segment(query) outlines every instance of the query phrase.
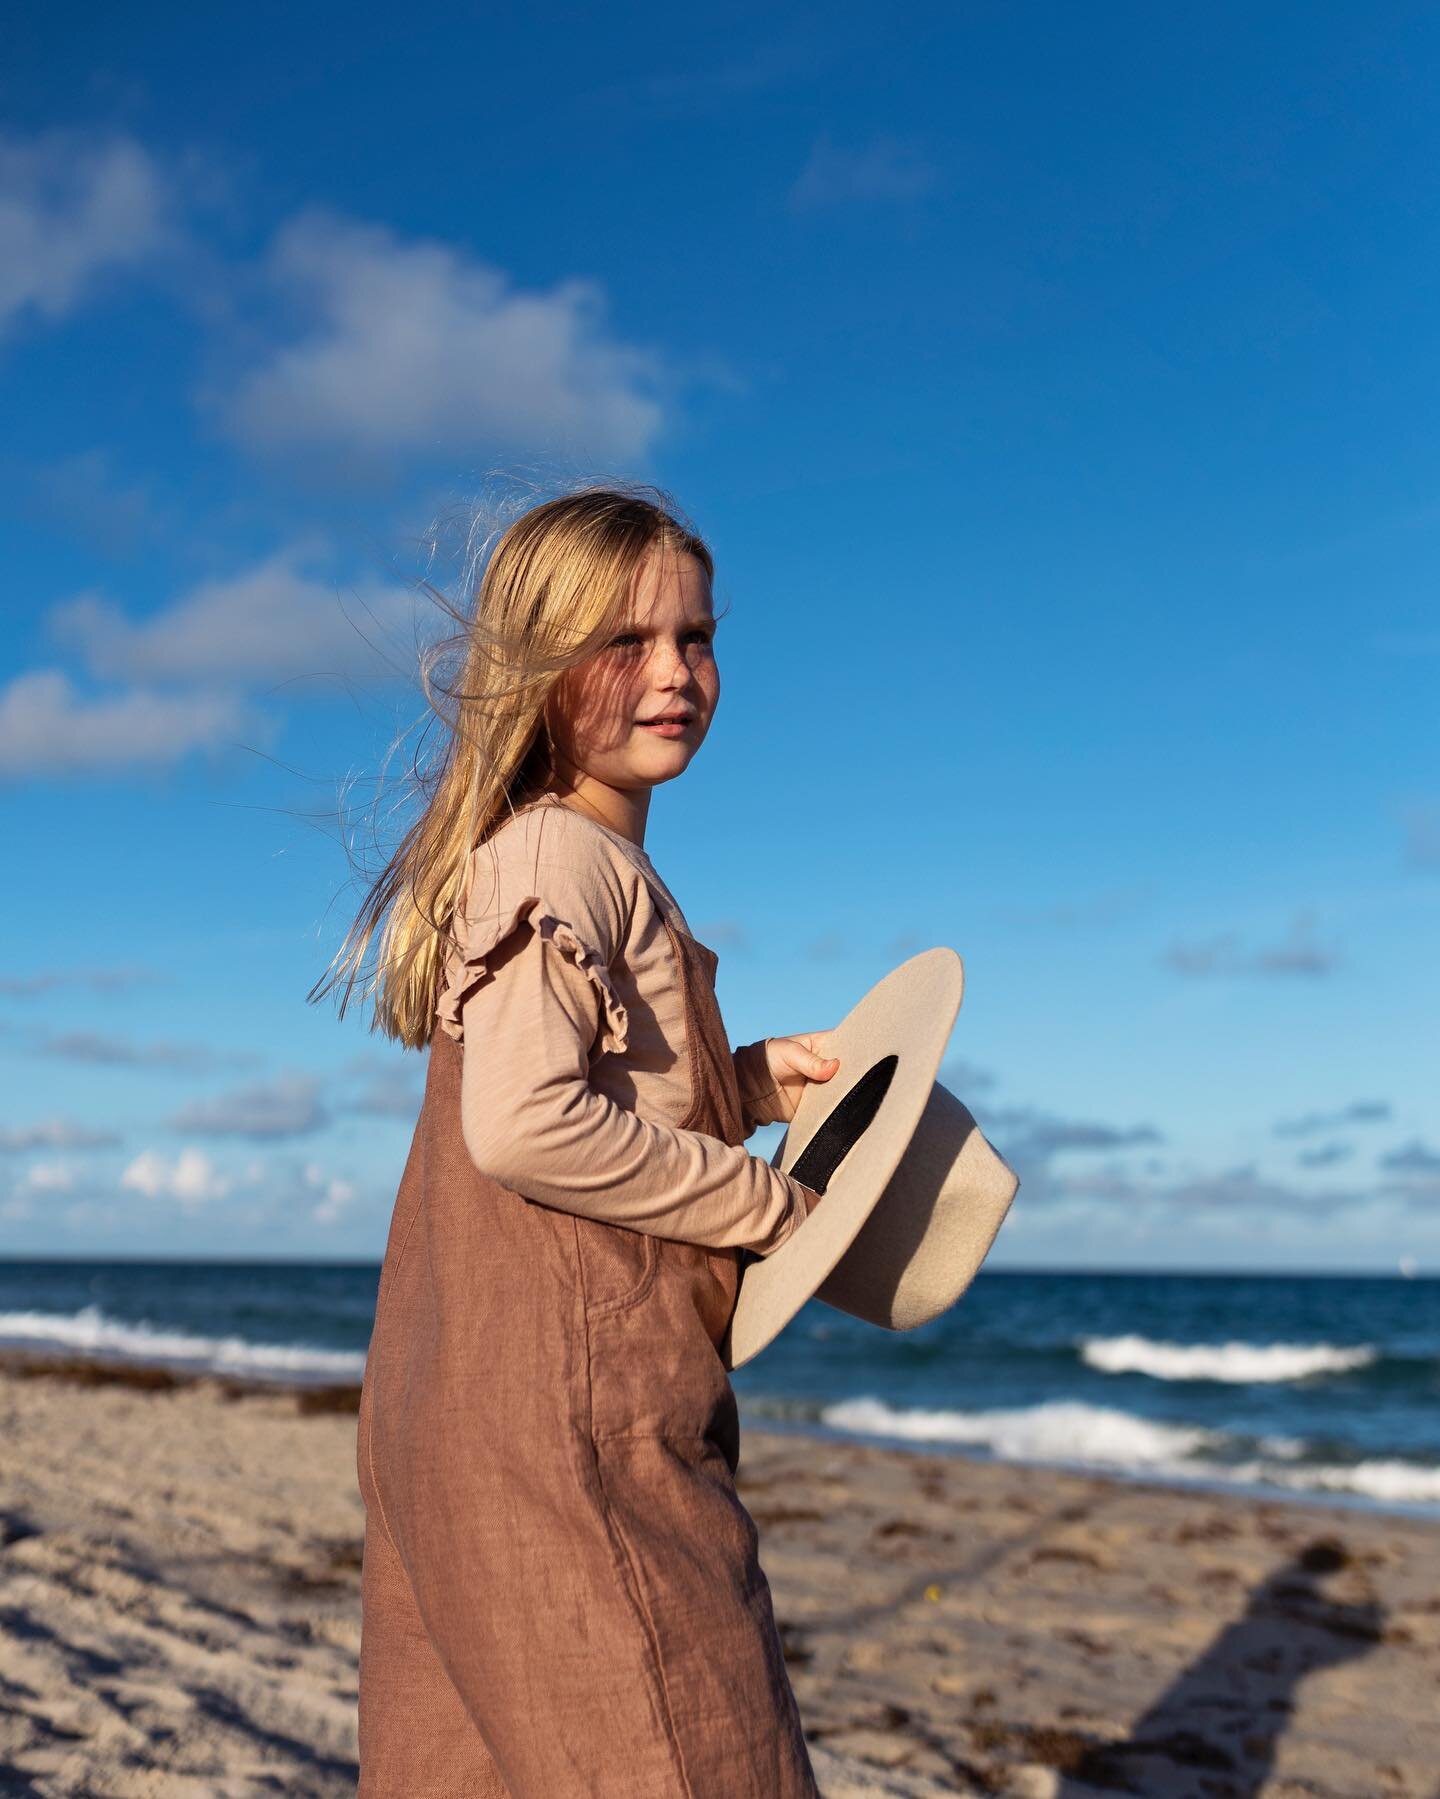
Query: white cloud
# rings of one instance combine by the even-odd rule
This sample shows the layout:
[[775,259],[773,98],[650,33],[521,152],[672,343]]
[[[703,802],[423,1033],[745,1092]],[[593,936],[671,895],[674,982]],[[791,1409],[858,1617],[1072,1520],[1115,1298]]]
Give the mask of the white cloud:
[[168,237],[166,184],[154,159],[135,142],[122,136],[101,142],[74,132],[57,130],[28,141],[13,137],[0,138],[0,333],[28,312],[54,321],[76,309],[104,271],[137,266],[165,245]]
[[50,1194],[72,1190],[76,1181],[76,1170],[64,1162],[51,1161],[32,1164],[24,1170],[17,1185],[17,1192],[31,1192],[39,1194]]
[[336,1223],[355,1198],[357,1192],[351,1183],[339,1177],[328,1177],[317,1163],[309,1163],[304,1170],[304,1179],[308,1187],[321,1189],[322,1196],[311,1212],[312,1222],[327,1226]]
[[253,717],[235,696],[203,690],[169,694],[138,689],[90,698],[80,693],[63,670],[44,668],[22,673],[0,691],[0,777],[74,774],[166,765],[197,749],[214,750],[242,731],[264,731],[265,721]]
[[296,342],[275,349],[226,393],[208,396],[232,437],[253,450],[322,450],[380,458],[403,452],[444,453],[484,446],[634,458],[644,455],[661,428],[665,372],[655,352],[619,341],[609,328],[603,289],[593,280],[567,277],[547,290],[518,290],[505,272],[441,241],[404,242],[389,230],[311,209],[284,225],[272,247],[267,268],[276,291],[299,307],[309,326]]
[[208,1202],[229,1192],[233,1184],[229,1178],[220,1174],[208,1157],[197,1149],[187,1148],[172,1162],[153,1150],[142,1151],[121,1173],[121,1187],[139,1192],[149,1198],[172,1198],[187,1212],[197,1212]]
[[418,599],[413,589],[376,580],[343,583],[319,572],[331,553],[325,541],[314,535],[291,543],[237,572],[203,581],[171,604],[135,619],[99,592],[84,592],[51,607],[44,621],[49,637],[98,680],[120,684],[110,692],[82,693],[63,669],[30,669],[0,689],[0,776],[74,774],[171,765],[197,750],[217,750],[237,740],[269,742],[280,727],[247,704],[240,690],[256,683],[312,678],[329,683],[385,677],[414,681],[420,644]]
[[239,572],[205,581],[170,605],[135,621],[101,595],[89,591],[51,607],[46,623],[51,639],[80,657],[93,676],[110,679],[228,684],[310,675],[374,675],[384,654],[408,675],[415,653],[416,601],[411,589],[375,582],[348,584],[321,578],[315,568],[329,553],[318,537],[289,544]]

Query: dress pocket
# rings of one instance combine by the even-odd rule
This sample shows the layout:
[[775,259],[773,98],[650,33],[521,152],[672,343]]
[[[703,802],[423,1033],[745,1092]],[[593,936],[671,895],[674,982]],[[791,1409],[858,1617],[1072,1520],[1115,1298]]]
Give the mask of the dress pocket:
[[627,1310],[642,1300],[654,1282],[658,1261],[657,1241],[653,1235],[577,1215],[574,1219],[586,1314],[595,1319]]

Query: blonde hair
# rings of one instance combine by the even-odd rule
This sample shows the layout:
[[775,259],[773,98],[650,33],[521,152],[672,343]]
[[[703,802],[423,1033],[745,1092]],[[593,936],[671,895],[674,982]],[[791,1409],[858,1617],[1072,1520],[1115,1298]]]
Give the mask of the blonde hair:
[[[376,1005],[371,1026],[412,1049],[429,1044],[446,950],[471,853],[516,806],[547,791],[555,775],[550,703],[566,673],[602,647],[629,620],[636,578],[650,549],[692,555],[713,581],[712,553],[662,489],[628,483],[587,486],[532,506],[505,529],[486,559],[483,544],[465,578],[475,595],[471,612],[458,611],[427,580],[420,583],[461,627],[457,636],[419,658],[426,699],[449,728],[432,769],[415,771],[417,786],[431,795],[368,893],[327,977],[306,996],[313,1002],[343,978],[342,1018],[372,937],[384,917],[371,988]],[[458,648],[461,675],[454,689],[438,688],[454,704],[453,718],[436,701],[430,665]]]

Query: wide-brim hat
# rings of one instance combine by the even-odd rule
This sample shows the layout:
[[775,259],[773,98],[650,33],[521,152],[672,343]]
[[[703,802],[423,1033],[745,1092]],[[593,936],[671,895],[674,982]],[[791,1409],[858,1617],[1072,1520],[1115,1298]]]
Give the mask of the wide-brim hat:
[[821,1201],[780,1249],[745,1263],[729,1328],[719,1347],[725,1367],[736,1368],[766,1348],[810,1297],[894,1332],[910,1330],[938,1316],[962,1295],[986,1256],[1019,1186],[1018,1176],[987,1141],[966,1106],[935,1077],[962,1001],[964,965],[954,950],[939,946],[910,958],[875,984],[827,1037],[827,1053],[841,1062],[831,1080],[809,1083],[770,1163],[823,1195]]

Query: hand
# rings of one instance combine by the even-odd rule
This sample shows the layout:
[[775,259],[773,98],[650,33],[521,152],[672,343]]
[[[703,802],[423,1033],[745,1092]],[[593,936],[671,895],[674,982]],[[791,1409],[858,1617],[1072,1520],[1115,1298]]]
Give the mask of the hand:
[[840,1059],[824,1054],[833,1031],[818,1031],[765,1039],[764,1047],[772,1088],[766,1099],[767,1108],[773,1119],[788,1123],[794,1116],[808,1084],[813,1081],[829,1081],[839,1069]]

